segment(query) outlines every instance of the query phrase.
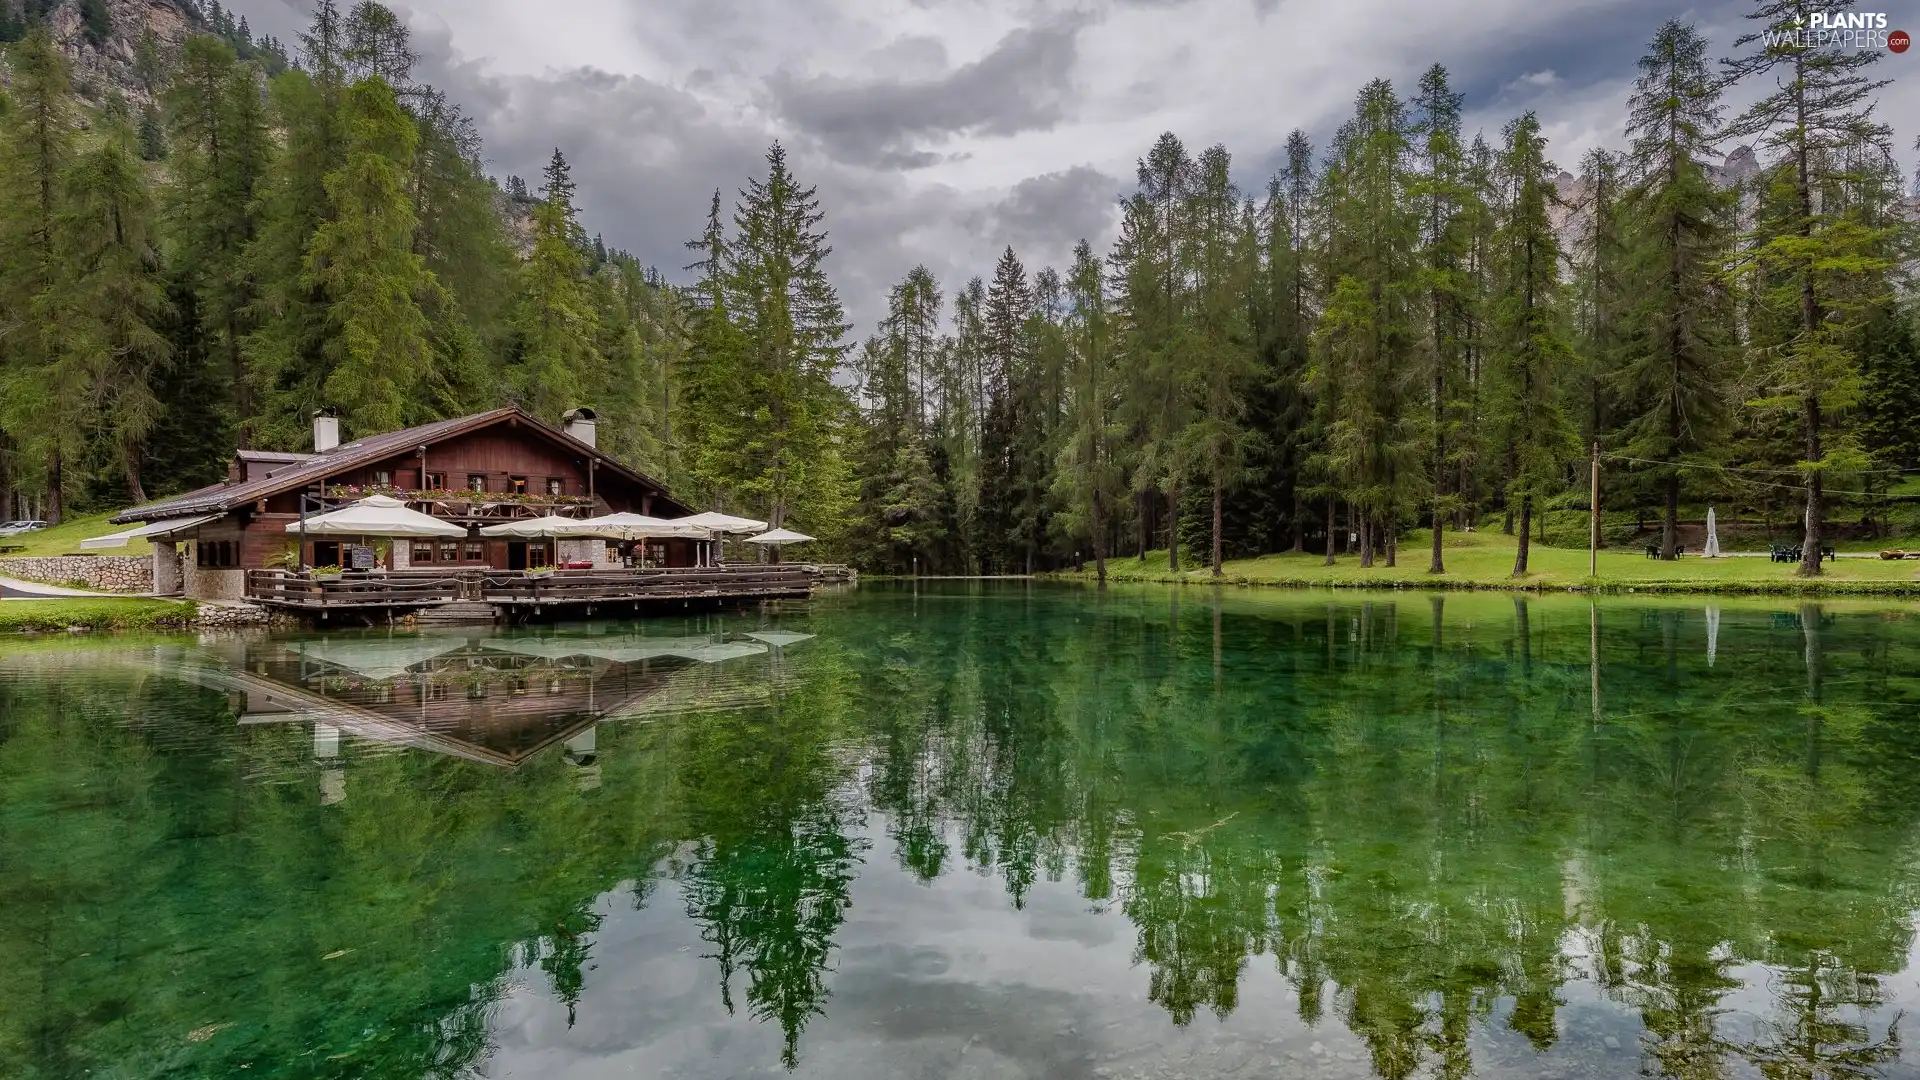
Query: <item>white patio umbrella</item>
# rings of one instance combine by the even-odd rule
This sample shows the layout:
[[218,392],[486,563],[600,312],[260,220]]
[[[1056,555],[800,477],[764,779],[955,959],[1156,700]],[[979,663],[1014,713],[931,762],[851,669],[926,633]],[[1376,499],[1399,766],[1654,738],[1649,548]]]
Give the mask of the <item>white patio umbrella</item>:
[[373,495],[340,509],[288,523],[285,528],[287,533],[327,536],[433,537],[460,538],[468,535],[465,527],[413,510],[397,499],[383,495]]
[[770,546],[774,549],[772,562],[779,563],[779,547],[789,544],[811,541],[815,538],[805,534],[783,528],[779,528],[748,538],[748,542]]
[[704,539],[712,535],[709,529],[679,521],[659,518],[633,513],[615,513],[593,518],[573,521],[556,535],[596,536],[626,540],[642,540],[648,538],[683,538]]
[[1716,558],[1722,556],[1717,535],[1717,526],[1715,510],[1710,507],[1706,518],[1706,536],[1703,557]]
[[682,522],[633,513],[621,512],[575,522],[559,535],[591,536],[640,542],[643,562],[646,538],[708,539],[712,536],[709,530]]
[[717,543],[724,544],[724,537],[729,534],[759,533],[767,528],[767,522],[710,511],[675,520],[681,523],[694,525],[711,530]]
[[814,540],[812,536],[783,528],[773,530],[748,538],[749,542],[776,546],[794,543],[808,542]]

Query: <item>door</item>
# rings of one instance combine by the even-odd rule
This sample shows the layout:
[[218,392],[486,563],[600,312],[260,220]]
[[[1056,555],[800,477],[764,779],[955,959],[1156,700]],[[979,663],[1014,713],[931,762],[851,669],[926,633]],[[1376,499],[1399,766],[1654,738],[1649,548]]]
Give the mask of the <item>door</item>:
[[524,541],[510,541],[507,546],[507,570],[522,571],[528,569],[528,544]]

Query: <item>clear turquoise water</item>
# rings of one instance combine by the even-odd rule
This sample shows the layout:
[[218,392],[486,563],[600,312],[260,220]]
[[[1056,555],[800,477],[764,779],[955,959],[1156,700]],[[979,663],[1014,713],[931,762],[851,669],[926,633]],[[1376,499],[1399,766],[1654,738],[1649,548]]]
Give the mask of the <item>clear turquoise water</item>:
[[8,641],[0,648],[0,1077],[1214,1077],[1831,1077],[1920,1075],[1914,926],[1920,899],[1920,608],[1412,594],[1272,594],[949,584],[941,588],[874,587],[762,614],[503,632]]

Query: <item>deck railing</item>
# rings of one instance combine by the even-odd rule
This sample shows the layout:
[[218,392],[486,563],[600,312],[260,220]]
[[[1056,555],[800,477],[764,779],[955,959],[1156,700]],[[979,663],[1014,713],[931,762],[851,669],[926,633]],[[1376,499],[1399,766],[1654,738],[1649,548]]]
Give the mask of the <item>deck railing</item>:
[[430,606],[464,600],[516,606],[692,598],[805,596],[817,577],[807,565],[745,567],[505,571],[480,568],[454,571],[406,570],[328,574],[282,570],[248,570],[245,588],[249,599],[274,605],[302,608]]

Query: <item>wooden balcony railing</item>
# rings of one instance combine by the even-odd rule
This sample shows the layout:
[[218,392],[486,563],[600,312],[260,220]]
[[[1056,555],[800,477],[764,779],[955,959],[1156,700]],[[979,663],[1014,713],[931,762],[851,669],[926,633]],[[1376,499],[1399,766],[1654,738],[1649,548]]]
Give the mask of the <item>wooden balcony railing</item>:
[[247,598],[271,605],[304,609],[431,606],[465,600],[512,606],[703,598],[793,597],[808,595],[818,575],[805,565],[707,568],[558,570],[532,572],[468,569],[453,571],[407,570],[329,574],[281,570],[250,570],[246,577]]

